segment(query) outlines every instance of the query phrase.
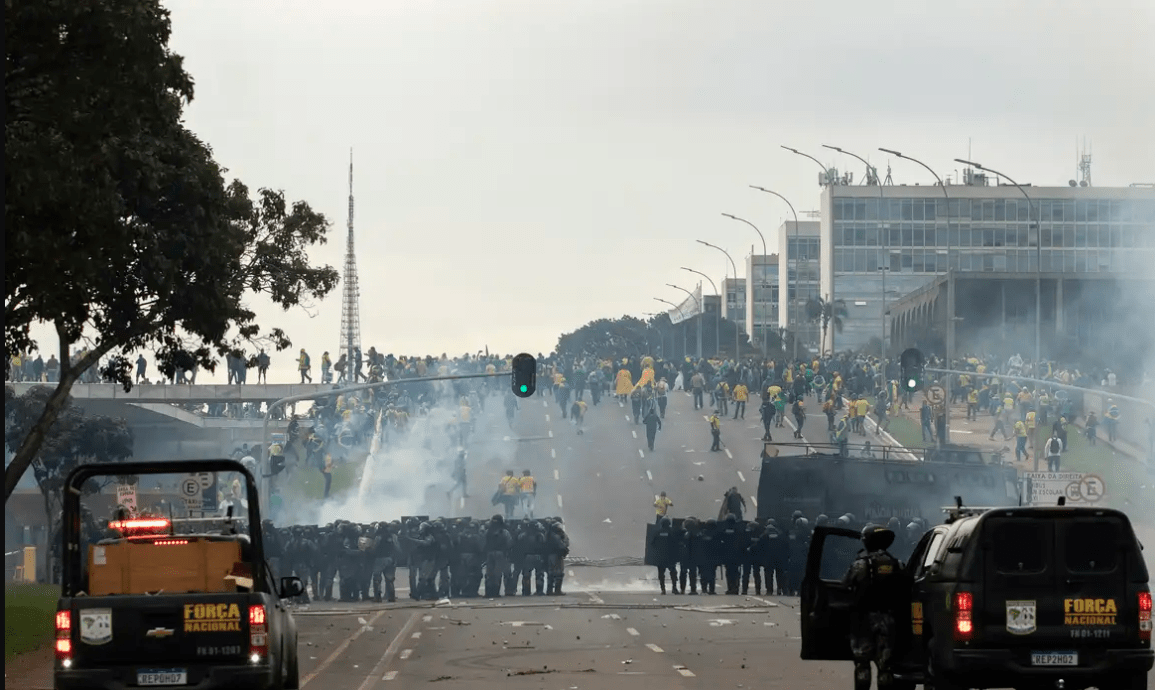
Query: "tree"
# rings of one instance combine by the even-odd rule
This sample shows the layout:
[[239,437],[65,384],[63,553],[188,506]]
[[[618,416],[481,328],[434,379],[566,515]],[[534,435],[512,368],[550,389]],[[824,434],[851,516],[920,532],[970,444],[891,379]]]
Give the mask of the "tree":
[[[95,415],[86,415],[82,409],[73,405],[70,396],[51,425],[49,435],[40,448],[31,465],[40,491],[43,497],[49,534],[53,534],[62,510],[63,490],[64,482],[70,472],[81,464],[92,462],[121,462],[132,456],[134,435],[124,420]],[[46,405],[55,393],[50,386],[34,386],[21,396],[16,396],[13,386],[5,386],[5,445],[8,450],[15,451],[38,422]]]
[[[129,353],[152,347],[164,372],[186,355],[211,372],[218,357],[258,343],[284,350],[292,343],[278,327],[263,332],[244,300],[249,293],[263,294],[285,309],[322,298],[338,284],[335,268],[311,266],[307,250],[326,241],[328,221],[302,201],[288,205],[282,192],[261,189],[255,202],[239,180],[225,186],[224,170],[213,160],[211,150],[180,123],[183,106],[193,97],[192,80],[167,45],[171,29],[168,12],[155,0],[97,0],[82,3],[49,0],[8,5],[6,15],[5,357],[37,347],[29,331],[34,323],[52,323],[59,339],[60,380],[5,471],[6,500],[36,455],[56,417],[66,410],[70,388],[83,372],[115,352],[105,376],[131,387]],[[84,342],[84,352],[75,360],[70,355],[74,345]]]
[[846,304],[844,300],[838,299],[831,301],[829,296],[825,299],[819,297],[808,300],[806,307],[808,319],[813,322],[819,322],[821,326],[822,338],[822,352],[825,354],[828,329],[833,324],[836,333],[841,333],[843,329],[843,321],[848,315]]
[[564,357],[599,356],[609,355],[618,360],[624,357],[641,357],[653,353],[652,349],[655,344],[650,336],[651,326],[646,321],[626,315],[618,319],[597,319],[570,333],[561,334],[556,350],[558,354]]

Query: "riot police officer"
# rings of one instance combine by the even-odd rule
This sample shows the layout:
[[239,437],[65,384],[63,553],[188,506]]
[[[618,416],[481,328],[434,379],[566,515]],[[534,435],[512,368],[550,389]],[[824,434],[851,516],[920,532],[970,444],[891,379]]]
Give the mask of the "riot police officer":
[[500,591],[508,569],[508,553],[513,541],[509,531],[505,528],[503,515],[497,514],[492,517],[485,534],[485,552],[486,556],[485,571],[485,596],[490,598],[501,597]]
[[669,569],[671,580],[671,587],[677,592],[678,576],[676,565],[677,549],[672,520],[666,516],[660,522],[658,528],[651,540],[651,544],[658,569],[658,576],[662,595],[667,594],[665,572]]
[[909,594],[903,587],[905,581],[901,561],[886,550],[894,541],[895,535],[890,529],[869,524],[862,532],[863,549],[843,578],[852,596],[852,609],[850,640],[855,666],[855,690],[869,690],[871,685],[871,661],[878,667],[878,688],[890,687],[893,683],[892,663],[896,637],[896,612]]

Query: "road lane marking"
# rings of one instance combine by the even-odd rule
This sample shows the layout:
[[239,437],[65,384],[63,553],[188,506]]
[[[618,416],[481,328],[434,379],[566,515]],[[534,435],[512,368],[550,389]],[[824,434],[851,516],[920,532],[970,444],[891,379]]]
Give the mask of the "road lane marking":
[[409,658],[412,653],[412,649],[406,649],[401,651],[399,657],[401,660],[405,660]]
[[647,643],[645,646],[653,651],[657,653],[661,653],[665,650],[653,643]]
[[552,430],[549,430],[548,432],[548,436],[549,438],[553,438],[553,434]]
[[727,458],[733,459],[733,457],[729,449],[727,448],[725,450],[724,448],[726,455],[729,457]]
[[638,453],[640,458],[644,458],[645,457],[643,451],[640,449],[638,449]]
[[563,506],[563,500],[561,495],[559,494],[557,497],[558,508],[562,508]]
[[387,681],[391,681],[395,679],[399,671],[393,670],[388,672],[387,672],[383,678],[383,680]]
[[592,603],[600,605],[606,603],[596,594],[588,591],[588,595]]
[[574,572],[571,568],[569,571],[568,569],[568,575],[571,577],[575,577]]
[[637,436],[636,430],[631,430],[632,435],[636,440]]
[[627,632],[632,636],[639,636],[640,634],[635,628],[629,627],[628,629],[627,627]]
[[377,682],[377,678],[381,677],[385,667],[389,665],[396,654],[402,643],[402,641],[421,617],[420,613],[414,612],[386,649],[382,656],[371,672],[359,687],[359,690],[367,690]]
[[422,633],[419,631],[413,633],[412,632],[411,639],[420,639]]
[[548,407],[547,403],[548,402],[544,400],[542,401],[543,407]]
[[631,420],[630,419],[630,416],[628,414],[624,416],[626,420],[627,421]]
[[559,470],[555,469],[554,471],[554,475],[555,481],[560,479],[559,472]]
[[756,498],[752,496],[751,499],[752,502],[755,508],[757,508],[758,503]]
[[556,450],[552,448],[551,449],[551,458],[556,458]]
[[466,498],[462,497],[460,499],[460,508],[463,509],[464,509],[465,505],[465,499]]
[[680,674],[685,677],[695,677],[695,675],[692,671],[685,667],[675,666],[674,669]]
[[745,483],[746,479],[741,471],[737,471],[738,476],[741,481]]
[[648,470],[646,471],[647,478],[651,481],[654,479],[650,470]]
[[365,631],[371,627],[375,621],[385,613],[384,609],[371,617],[366,624],[362,625],[359,629],[341,643],[336,650],[312,671],[301,679],[300,685],[302,688],[313,680],[338,658],[349,646],[354,641]]
[[422,621],[426,623],[431,622],[433,617],[432,615],[425,615],[423,616],[422,617]]
[[552,421],[551,420],[550,415],[548,414],[545,415],[545,420],[548,422]]

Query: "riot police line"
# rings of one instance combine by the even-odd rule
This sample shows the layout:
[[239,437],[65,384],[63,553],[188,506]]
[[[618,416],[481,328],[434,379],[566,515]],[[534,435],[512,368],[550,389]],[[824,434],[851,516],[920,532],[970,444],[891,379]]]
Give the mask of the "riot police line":
[[[679,594],[699,594],[716,595],[718,575],[720,571],[725,585],[724,593],[730,595],[748,594],[752,578],[756,594],[761,595],[764,587],[766,595],[798,596],[804,573],[814,527],[829,525],[856,530],[882,525],[874,522],[860,521],[849,512],[832,521],[823,513],[812,521],[796,510],[788,523],[780,525],[774,517],[740,521],[731,513],[722,519],[666,518],[647,526],[644,563],[658,568],[659,585],[663,594],[667,594],[666,575],[670,575],[671,593]],[[905,561],[929,527],[922,518],[912,518],[904,528],[899,517],[890,517],[885,527],[896,535],[890,551]],[[854,551],[824,561],[824,566],[839,572],[822,572],[822,578],[840,579],[857,556]]]
[[431,519],[427,516],[407,516],[396,520],[361,524],[340,519],[328,525],[297,525],[277,527],[267,520],[263,526],[265,549],[275,575],[295,574],[306,584],[306,592],[298,598],[300,604],[315,600],[339,601],[396,601],[395,570],[404,566],[408,571],[410,598],[418,601],[448,598],[500,597],[516,595],[520,584],[521,596],[561,595],[570,543],[560,518],[508,519],[498,514],[488,519],[477,520],[467,517]]

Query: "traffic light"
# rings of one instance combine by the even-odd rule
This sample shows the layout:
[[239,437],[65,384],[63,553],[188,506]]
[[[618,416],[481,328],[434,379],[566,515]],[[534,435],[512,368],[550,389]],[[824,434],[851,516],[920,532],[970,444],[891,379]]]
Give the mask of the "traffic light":
[[922,389],[924,372],[924,362],[922,353],[916,348],[910,348],[901,353],[900,360],[902,383],[902,387],[905,392],[915,392]]
[[535,359],[531,354],[521,353],[512,360],[512,390],[515,395],[522,398],[532,397],[536,389],[536,378],[537,364]]

